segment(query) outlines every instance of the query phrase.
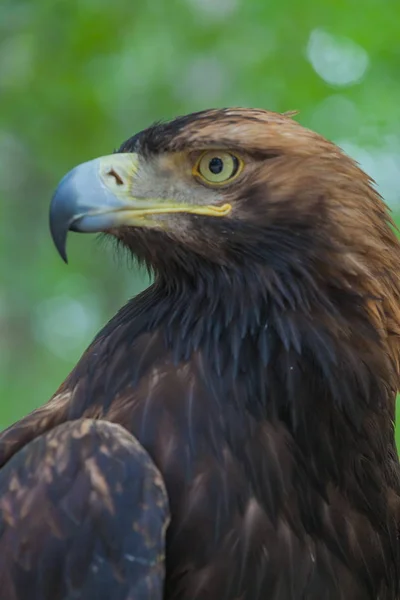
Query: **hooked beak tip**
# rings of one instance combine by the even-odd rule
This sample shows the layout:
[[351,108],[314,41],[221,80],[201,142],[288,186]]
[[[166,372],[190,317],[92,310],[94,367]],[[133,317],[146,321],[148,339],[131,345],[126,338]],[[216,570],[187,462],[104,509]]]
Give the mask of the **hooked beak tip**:
[[50,230],[52,239],[58,253],[64,262],[68,265],[68,260],[66,250],[66,244],[68,229],[64,230],[65,229],[55,229],[54,224],[50,219]]
[[64,211],[59,212],[59,208],[56,201],[57,191],[53,197],[50,209],[49,221],[49,225],[51,237],[58,253],[64,262],[68,265],[68,261],[66,249],[67,237],[69,229],[69,223],[70,219],[65,217]]

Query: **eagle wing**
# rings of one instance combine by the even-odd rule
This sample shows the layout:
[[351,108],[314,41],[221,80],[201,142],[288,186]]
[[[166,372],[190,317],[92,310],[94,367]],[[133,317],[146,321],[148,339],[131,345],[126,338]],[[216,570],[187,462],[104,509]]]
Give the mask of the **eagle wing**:
[[169,520],[168,500],[161,475],[149,456],[137,440],[121,426],[101,420],[84,419],[64,423],[39,436],[15,453],[0,471],[0,596],[9,600],[47,600],[95,598],[99,600],[157,600],[163,598],[165,543],[165,535]]

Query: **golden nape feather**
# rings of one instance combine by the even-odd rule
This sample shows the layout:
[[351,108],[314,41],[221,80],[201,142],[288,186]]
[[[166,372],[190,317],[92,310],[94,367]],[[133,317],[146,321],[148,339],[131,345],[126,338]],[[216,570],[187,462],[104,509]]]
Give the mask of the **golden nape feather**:
[[399,600],[399,557],[400,471],[394,438],[395,397],[399,386],[400,294],[400,247],[386,207],[368,176],[335,145],[299,125],[292,117],[261,110],[236,108],[204,111],[156,124],[126,140],[116,153],[80,165],[67,174],[55,192],[50,209],[51,235],[65,261],[67,232],[101,232],[123,246],[154,273],[154,284],[127,303],[96,337],[51,401],[5,431],[0,438],[0,587],[8,600],[98,599],[235,600]]

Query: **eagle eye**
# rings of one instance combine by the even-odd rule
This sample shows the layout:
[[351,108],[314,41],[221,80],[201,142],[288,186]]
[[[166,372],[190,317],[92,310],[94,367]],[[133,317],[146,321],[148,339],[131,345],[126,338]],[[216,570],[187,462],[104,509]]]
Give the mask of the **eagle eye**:
[[224,184],[229,182],[237,176],[241,171],[244,165],[242,160],[238,157],[226,151],[214,151],[208,151],[201,155],[193,170],[193,174],[208,184]]

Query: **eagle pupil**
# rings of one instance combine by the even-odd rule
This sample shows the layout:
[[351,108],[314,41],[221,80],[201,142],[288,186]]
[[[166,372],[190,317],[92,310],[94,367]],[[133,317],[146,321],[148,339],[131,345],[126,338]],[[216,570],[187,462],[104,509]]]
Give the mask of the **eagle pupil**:
[[210,160],[209,165],[209,169],[212,173],[216,175],[220,173],[223,169],[224,164],[222,159],[218,157],[215,157]]

